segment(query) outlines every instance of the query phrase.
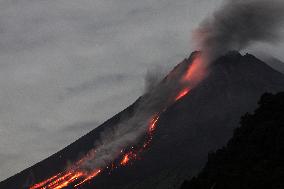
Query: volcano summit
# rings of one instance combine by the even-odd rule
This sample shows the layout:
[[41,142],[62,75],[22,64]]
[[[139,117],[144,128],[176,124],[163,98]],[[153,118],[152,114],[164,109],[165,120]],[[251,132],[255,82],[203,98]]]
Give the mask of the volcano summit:
[[199,60],[200,52],[196,52],[176,66],[173,71],[153,89],[141,97],[132,105],[89,133],[50,157],[0,183],[0,188],[10,189],[21,188],[81,188],[114,189],[127,188],[131,189],[160,188],[179,188],[182,182],[199,172],[206,162],[208,152],[215,150],[224,145],[232,135],[234,129],[238,126],[238,122],[241,115],[254,109],[261,94],[265,92],[277,92],[284,89],[284,75],[276,71],[252,55],[248,54],[242,55],[237,52],[230,52],[214,61],[206,72],[195,72]]

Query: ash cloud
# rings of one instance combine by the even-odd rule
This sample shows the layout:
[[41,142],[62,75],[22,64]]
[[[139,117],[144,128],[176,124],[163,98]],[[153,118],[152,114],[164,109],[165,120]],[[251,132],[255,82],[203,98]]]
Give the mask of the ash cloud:
[[273,43],[278,42],[280,36],[280,32],[283,25],[284,17],[284,2],[281,0],[230,0],[225,2],[224,2],[220,9],[217,10],[212,16],[205,19],[193,35],[196,40],[198,46],[207,56],[211,60],[231,50],[241,50],[256,42],[264,42]]

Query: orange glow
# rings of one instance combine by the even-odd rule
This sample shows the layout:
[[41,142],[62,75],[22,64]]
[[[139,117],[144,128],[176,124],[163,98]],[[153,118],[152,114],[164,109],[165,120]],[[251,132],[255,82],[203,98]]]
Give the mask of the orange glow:
[[194,59],[191,64],[189,64],[187,69],[185,73],[182,77],[180,83],[185,87],[176,95],[175,100],[176,102],[185,96],[190,92],[191,88],[195,87],[201,80],[203,80],[206,75],[206,66],[201,55],[200,54],[195,56]]
[[[29,188],[32,189],[59,189],[63,188],[67,186],[72,186],[76,188],[90,180],[94,178],[102,172],[102,169],[98,169],[92,172],[86,172],[76,171],[78,167],[83,164],[86,159],[88,159],[89,154],[86,155],[86,156],[76,162],[74,167],[64,173],[61,173],[35,185]],[[145,148],[149,146],[151,141],[153,137],[153,133],[156,128],[159,117],[160,116],[156,115],[150,120],[148,128],[148,136],[147,140],[143,143],[143,148],[134,150],[132,146],[131,151],[130,151],[126,153],[125,154],[120,162],[119,166],[125,166],[129,164],[129,162],[136,159],[139,153],[142,153]],[[116,168],[118,167],[113,162],[111,167]]]
[[159,118],[159,116],[154,116],[151,120],[149,126],[150,124],[149,128],[149,132],[153,132],[156,128],[156,124]]
[[98,175],[101,171],[100,169],[98,170],[97,170],[93,172],[86,178],[82,181],[74,186],[75,187],[77,187],[92,179]]
[[63,182],[64,183],[67,178],[73,174],[69,172],[70,173],[66,173],[66,174],[62,176],[57,179],[56,179],[48,184],[48,188],[53,188],[59,185]]
[[177,101],[184,97],[185,96],[190,92],[190,89],[186,88],[183,90],[176,96],[175,101]]
[[53,186],[49,188],[55,189],[59,189],[63,188],[67,186],[71,183],[72,183],[76,180],[82,176],[83,176],[83,173],[79,172],[73,175],[73,176],[69,178],[65,181],[60,183],[53,187]]
[[205,77],[206,73],[205,65],[203,60],[201,56],[202,55],[197,55],[191,64],[189,65],[187,70],[185,74],[182,78],[182,82],[190,82],[194,84],[196,84],[198,83]]
[[139,152],[142,152],[138,150],[138,151],[132,149],[131,151],[125,154],[120,162],[120,165],[123,166],[127,165],[130,161],[136,159]]
[[58,177],[60,174],[58,174],[44,181],[37,184],[36,184],[29,189],[35,189],[43,187],[45,185]]
[[46,180],[31,187],[30,189],[61,189],[71,184],[80,179],[82,179],[86,177],[86,176],[83,172],[77,171],[75,172],[68,172],[62,175],[61,173]]
[[125,165],[129,162],[130,158],[129,160],[129,154],[126,154],[123,158],[121,162],[120,163],[121,165]]

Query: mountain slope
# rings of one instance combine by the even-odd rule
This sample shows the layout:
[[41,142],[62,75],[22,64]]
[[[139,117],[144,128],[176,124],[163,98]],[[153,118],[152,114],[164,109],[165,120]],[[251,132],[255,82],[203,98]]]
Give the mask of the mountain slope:
[[[82,186],[81,188],[132,188],[178,188],[183,180],[197,173],[205,164],[207,155],[209,151],[215,150],[219,147],[224,145],[231,136],[233,131],[238,125],[239,117],[245,112],[253,110],[256,106],[257,100],[262,93],[267,92],[276,92],[284,89],[284,76],[253,56],[248,54],[243,56],[236,52],[231,52],[224,56],[217,59],[211,67],[209,76],[203,81],[187,95],[169,107],[160,117],[150,148],[143,152],[141,159],[133,162],[127,166],[114,169],[111,173],[105,172],[99,175],[88,184]],[[94,144],[99,138],[101,133],[110,128],[114,127],[119,123],[130,118],[142,100],[140,99],[131,106],[88,134],[49,158],[0,183],[0,188],[12,189],[19,188],[26,188],[30,185],[45,179],[65,169],[68,162],[73,162],[81,155],[85,154],[92,149]],[[176,67],[182,67],[191,64],[191,57],[181,63]]]
[[214,185],[214,189],[257,189],[264,188],[277,189],[284,188],[284,164],[283,160],[284,152],[284,92],[275,95],[269,94],[263,95],[259,103],[260,107],[252,114],[247,114],[241,118],[241,127],[235,130],[233,138],[228,142],[227,146],[209,155],[208,162],[197,178],[193,178],[190,182],[185,182],[181,188],[184,189],[211,189]]
[[263,60],[265,62],[274,69],[282,73],[284,73],[284,62],[276,58],[271,56],[265,55],[262,54],[261,56],[261,60]]
[[271,58],[268,60],[270,64],[271,67],[281,72],[282,73],[284,73],[284,63],[278,59],[271,57],[273,58]]

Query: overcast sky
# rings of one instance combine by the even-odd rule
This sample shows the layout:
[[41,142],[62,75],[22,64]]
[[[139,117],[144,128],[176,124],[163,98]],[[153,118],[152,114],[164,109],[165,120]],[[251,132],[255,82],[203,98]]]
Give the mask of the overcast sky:
[[[168,68],[173,66],[188,56],[193,49],[191,41],[191,32],[198,26],[199,22],[214,11],[220,4],[221,0],[85,0],[0,0],[0,180],[7,178],[56,152],[88,132],[132,103],[143,93],[144,85],[144,77],[147,69],[160,65]],[[273,56],[283,59],[283,43],[276,48],[269,46],[261,49],[267,51],[271,51]]]

